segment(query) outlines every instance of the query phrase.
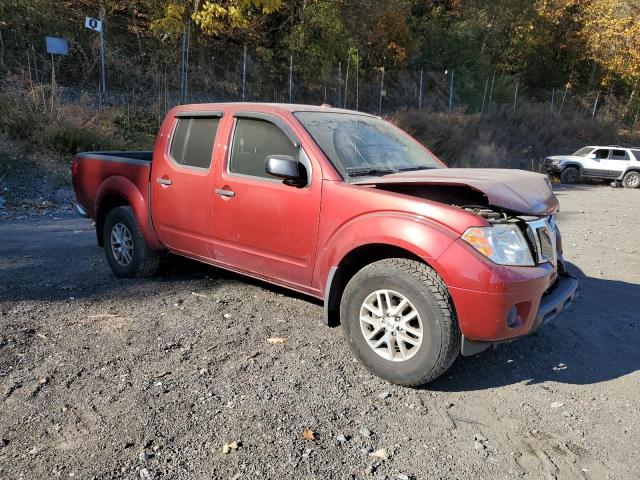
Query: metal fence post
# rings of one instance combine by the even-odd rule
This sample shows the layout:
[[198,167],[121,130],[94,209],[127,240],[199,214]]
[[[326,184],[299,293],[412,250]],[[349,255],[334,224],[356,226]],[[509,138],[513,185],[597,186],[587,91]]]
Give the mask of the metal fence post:
[[243,64],[242,89],[242,99],[243,103],[245,101],[246,89],[246,70],[247,50],[247,46],[245,43],[244,47]]
[[350,60],[348,57],[347,66],[345,77],[344,96],[343,104],[343,108],[345,108],[346,110],[347,100],[348,85],[349,73]]
[[453,110],[452,109],[453,101],[453,97],[454,77],[454,72],[452,69],[451,74],[450,88],[449,99],[449,111]]
[[359,107],[359,53],[357,48],[356,51],[356,93],[355,110],[358,111]]
[[420,72],[419,88],[418,103],[418,110],[420,110],[422,105],[422,100],[423,80],[423,69],[421,69]]
[[492,101],[492,97],[494,86],[496,72],[494,70],[492,78],[490,90],[489,94],[489,98],[487,108],[487,113],[491,112],[490,111]]
[[292,103],[292,70],[293,60],[293,56],[291,53],[290,57],[289,74],[289,103]]
[[569,86],[569,83],[567,83],[562,97],[561,104],[559,109],[559,113],[563,112],[562,111],[565,100]]
[[383,66],[382,65],[381,72],[380,94],[379,99],[379,109],[378,114],[382,114],[382,104],[384,92],[384,81],[385,67]]
[[485,82],[485,86],[484,91],[482,102],[481,111],[481,113],[484,113],[485,102],[486,98],[489,80],[488,77]]
[[99,35],[100,42],[100,46],[101,70],[101,74],[102,92],[106,94],[106,79],[105,66],[104,43],[104,21],[105,11],[103,6],[100,10],[100,16],[99,18],[102,23],[100,30],[100,37]]
[[337,100],[336,104],[339,108],[341,104],[341,91],[342,87],[341,68],[341,62],[339,62],[338,69],[338,81],[337,96]]

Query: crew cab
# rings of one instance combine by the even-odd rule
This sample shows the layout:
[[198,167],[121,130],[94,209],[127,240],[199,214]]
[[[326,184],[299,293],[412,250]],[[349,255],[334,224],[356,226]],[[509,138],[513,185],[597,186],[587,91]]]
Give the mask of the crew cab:
[[551,156],[546,158],[542,165],[543,171],[549,174],[558,176],[563,183],[573,184],[587,178],[603,180],[611,180],[617,185],[621,184],[626,188],[640,188],[640,148],[627,148],[616,146],[588,146],[582,148],[570,155]]
[[114,274],[123,278],[152,275],[163,252],[170,252],[302,292],[324,301],[324,321],[329,324],[341,323],[354,353],[371,372],[399,385],[416,386],[429,382],[445,372],[460,353],[471,356],[494,344],[530,334],[556,316],[576,298],[579,283],[565,270],[560,233],[554,218],[559,206],[546,175],[515,170],[447,168],[437,157],[401,130],[378,117],[343,109],[287,104],[226,103],[179,106],[169,111],[161,126],[153,152],[92,152],[76,154],[71,166],[78,211],[95,220],[97,239]]

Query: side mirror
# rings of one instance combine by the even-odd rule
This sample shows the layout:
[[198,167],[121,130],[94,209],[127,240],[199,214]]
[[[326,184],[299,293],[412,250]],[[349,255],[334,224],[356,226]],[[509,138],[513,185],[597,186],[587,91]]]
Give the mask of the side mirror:
[[270,155],[266,157],[265,166],[266,173],[278,178],[281,178],[286,185],[298,186],[299,187],[307,184],[307,176],[305,167],[298,161],[291,156],[287,155]]
[[596,154],[594,153],[590,153],[592,154],[589,154],[587,158],[590,159],[597,159]]

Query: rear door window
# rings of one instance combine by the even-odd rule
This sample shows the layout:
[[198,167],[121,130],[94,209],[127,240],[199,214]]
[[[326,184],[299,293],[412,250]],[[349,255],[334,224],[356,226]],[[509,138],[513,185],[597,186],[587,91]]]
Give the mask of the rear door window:
[[215,139],[220,120],[219,118],[209,117],[201,117],[197,118],[178,118],[171,145],[170,152],[171,156],[176,163],[185,166],[206,169],[210,167]]
[[610,159],[615,160],[629,160],[629,157],[628,153],[624,150],[619,150],[613,149],[612,151],[611,149],[611,154]]
[[262,178],[274,179],[274,177],[266,173],[265,164],[268,155],[288,155],[297,160],[299,159],[299,150],[279,127],[274,124],[264,120],[244,118],[237,118],[236,123],[228,172]]

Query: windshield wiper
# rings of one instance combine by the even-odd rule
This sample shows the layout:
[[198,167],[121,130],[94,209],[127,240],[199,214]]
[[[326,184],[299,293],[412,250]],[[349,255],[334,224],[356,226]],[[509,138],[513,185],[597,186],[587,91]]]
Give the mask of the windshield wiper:
[[437,167],[425,166],[414,166],[412,167],[401,168],[397,171],[402,172],[410,171],[425,170],[434,169]]
[[350,176],[354,176],[379,175],[384,175],[388,174],[397,173],[398,171],[397,169],[385,168],[361,168],[359,169],[355,169],[347,170],[347,174]]

